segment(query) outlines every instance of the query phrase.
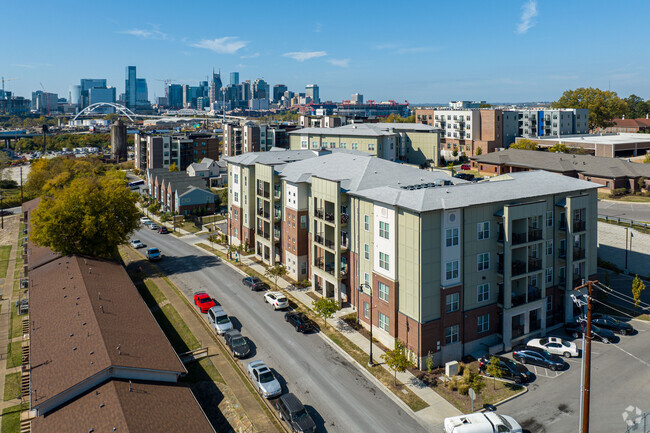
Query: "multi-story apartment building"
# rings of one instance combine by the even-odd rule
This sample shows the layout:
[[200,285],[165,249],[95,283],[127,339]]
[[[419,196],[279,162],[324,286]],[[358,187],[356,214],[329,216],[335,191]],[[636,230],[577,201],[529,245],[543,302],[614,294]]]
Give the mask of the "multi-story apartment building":
[[296,128],[295,126],[285,125],[262,125],[251,122],[243,123],[227,123],[223,125],[224,141],[224,156],[235,156],[240,154],[249,152],[266,151],[274,147],[289,148],[289,138],[288,133]]
[[[228,234],[232,243],[246,242],[266,263],[284,262],[292,279],[310,279],[314,292],[356,307],[361,321],[368,326],[371,314],[376,337],[390,348],[396,338],[402,341],[422,364],[430,351],[438,364],[470,354],[507,349],[528,338],[538,336],[572,318],[576,312],[569,295],[575,286],[596,274],[596,246],[597,184],[541,171],[513,173],[473,184],[449,178],[443,172],[428,172],[353,152],[330,150],[253,153],[228,159],[229,205]],[[370,307],[370,289],[374,295]]]
[[295,150],[330,148],[338,148],[362,151],[386,160],[395,161],[403,161],[413,164],[421,165],[426,164],[439,165],[440,130],[431,126],[409,123],[366,123],[362,124],[351,124],[334,128],[304,128],[290,132],[290,149]]
[[199,133],[174,135],[150,134],[139,132],[134,135],[135,161],[135,167],[143,171],[155,168],[168,168],[174,162],[180,171],[184,171],[190,164],[199,162],[204,158],[209,158],[215,160],[219,160],[219,139],[216,135]]

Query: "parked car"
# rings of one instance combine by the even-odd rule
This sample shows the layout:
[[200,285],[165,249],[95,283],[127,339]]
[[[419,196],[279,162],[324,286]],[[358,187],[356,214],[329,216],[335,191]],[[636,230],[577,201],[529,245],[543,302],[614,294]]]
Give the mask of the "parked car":
[[148,248],[146,252],[146,258],[150,261],[157,261],[161,260],[162,256],[161,251],[157,248]]
[[268,290],[269,288],[270,287],[259,278],[254,276],[250,276],[243,279],[242,278],[242,283],[246,286],[250,287],[252,291],[261,291]]
[[140,221],[142,224],[146,224],[152,221],[147,217],[142,217],[141,216]]
[[0,211],[0,216],[4,216],[13,215],[13,212],[9,210],[3,209],[1,210]]
[[[512,380],[516,383],[522,383],[528,381],[531,377],[530,371],[523,365],[507,358],[500,356],[494,356],[498,359],[504,374],[502,378]],[[489,366],[492,355],[487,355],[479,359],[479,370],[487,376],[491,376],[487,371],[488,364]]]
[[159,228],[159,227],[156,223],[152,222],[149,224],[149,228],[153,230],[158,230]]
[[217,333],[220,335],[233,328],[232,322],[221,306],[213,306],[208,311],[208,318],[210,322],[214,327]]
[[237,358],[243,358],[247,357],[250,353],[250,346],[246,340],[239,331],[232,329],[225,332],[224,335],[225,342],[232,352],[233,356]]
[[469,170],[471,169],[471,165],[469,164],[463,164],[462,166],[461,164],[461,169],[464,170]]
[[630,335],[634,333],[634,327],[628,323],[622,322],[610,316],[601,314],[594,314],[592,318],[592,325],[594,324],[603,329],[607,329],[612,331],[621,335]]
[[213,299],[207,293],[203,292],[198,292],[194,294],[194,302],[199,308],[202,313],[207,313],[210,309],[216,305]]
[[506,415],[502,415],[495,412],[485,412],[481,413],[475,413],[447,418],[445,418],[444,423],[445,433],[522,433],[522,427],[511,417]]
[[263,397],[268,398],[278,397],[282,392],[281,385],[270,369],[266,365],[262,360],[256,360],[249,363],[247,369],[249,375],[255,386]]
[[295,329],[298,332],[306,333],[312,331],[314,327],[313,322],[303,313],[289,312],[284,314],[285,321],[289,322]]
[[453,176],[456,178],[457,178],[470,181],[474,179],[474,175],[467,173],[458,173]]
[[281,396],[275,401],[275,405],[281,419],[285,420],[293,432],[306,433],[312,433],[316,431],[316,425],[315,423],[297,397],[294,394],[288,393]]
[[138,239],[134,239],[130,242],[131,246],[132,247],[136,249],[143,248],[146,246]]
[[539,339],[533,339],[527,342],[527,346],[540,348],[545,350],[552,354],[561,355],[567,358],[575,357],[579,357],[579,351],[576,344],[562,339],[558,337],[548,337]]
[[275,292],[268,292],[264,294],[264,299],[266,303],[270,303],[273,306],[274,310],[283,309],[288,307],[289,305],[288,301],[285,295],[280,292],[273,291]]
[[550,369],[552,371],[564,370],[565,364],[564,360],[557,355],[551,354],[545,350],[537,347],[520,346],[515,348],[512,353],[514,360],[524,364],[530,364],[539,366]]
[[[616,341],[616,337],[614,333],[606,329],[600,328],[592,323],[591,330],[591,335],[592,339],[598,340],[607,344]],[[570,335],[574,338],[581,338],[584,331],[585,333],[586,323],[582,322],[575,321],[564,324],[564,330]]]
[[163,234],[168,234],[169,232],[167,227],[165,226],[160,226],[158,229],[158,233]]

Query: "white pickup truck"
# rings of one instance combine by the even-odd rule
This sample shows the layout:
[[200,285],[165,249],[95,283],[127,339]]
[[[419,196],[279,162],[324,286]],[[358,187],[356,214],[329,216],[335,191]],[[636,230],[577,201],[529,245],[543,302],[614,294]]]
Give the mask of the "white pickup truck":
[[522,428],[512,417],[498,414],[494,412],[486,412],[482,413],[476,413],[447,418],[444,421],[445,433],[522,433]]

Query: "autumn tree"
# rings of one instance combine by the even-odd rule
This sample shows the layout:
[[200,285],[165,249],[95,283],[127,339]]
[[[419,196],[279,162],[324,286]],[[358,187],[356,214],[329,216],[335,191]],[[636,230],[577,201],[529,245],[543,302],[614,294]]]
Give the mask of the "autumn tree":
[[592,129],[599,127],[604,128],[612,125],[611,119],[619,118],[627,112],[628,108],[627,103],[622,99],[614,91],[604,91],[597,88],[590,88],[580,88],[565,91],[561,97],[552,104],[553,108],[584,108],[589,109],[589,128]]
[[273,279],[277,291],[278,288],[278,279],[287,275],[287,269],[283,264],[279,263],[275,265],[267,268],[266,267],[265,274],[266,276]]
[[381,357],[389,368],[394,371],[394,385],[397,386],[396,377],[397,372],[403,372],[412,365],[410,361],[405,347],[403,343],[399,340],[395,340],[395,348],[392,350],[386,351]]
[[178,164],[177,166],[176,162],[172,162],[169,167],[169,171],[171,172],[175,172],[179,171]]
[[554,153],[569,153],[569,148],[564,144],[560,143],[556,143],[548,149],[549,152]]
[[[99,158],[87,158],[71,159],[58,157],[60,158],[45,159],[43,158],[33,162],[25,186],[27,193],[35,196],[39,196],[43,194],[50,194],[54,191],[68,186],[75,179],[83,177],[94,177],[101,176],[107,171],[109,167],[101,162]],[[126,185],[125,175],[122,172],[120,175]]]
[[493,385],[494,389],[496,389],[496,379],[505,376],[505,370],[501,365],[500,361],[496,356],[492,356],[488,365],[486,369],[486,374],[494,378]]
[[514,143],[510,144],[509,149],[531,150],[538,150],[538,144],[530,139],[525,138],[520,140],[519,140]]
[[640,276],[636,275],[633,281],[632,286],[632,293],[633,295],[635,308],[638,307],[641,302],[641,295],[643,291],[644,291],[646,287],[644,283],[639,277]]

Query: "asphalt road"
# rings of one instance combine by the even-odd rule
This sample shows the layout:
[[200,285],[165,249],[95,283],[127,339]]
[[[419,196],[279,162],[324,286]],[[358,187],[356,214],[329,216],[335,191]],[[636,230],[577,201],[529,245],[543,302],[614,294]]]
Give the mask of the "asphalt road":
[[599,200],[598,203],[598,214],[613,217],[617,217],[634,220],[635,221],[650,222],[650,204],[642,203],[619,202]]
[[281,311],[275,311],[264,301],[262,292],[253,292],[241,284],[242,276],[217,258],[188,244],[171,234],[161,235],[145,227],[134,234],[134,238],[138,238],[149,247],[159,247],[165,257],[157,264],[185,294],[190,296],[197,291],[206,291],[218,301],[233,319],[233,324],[252,342],[253,352],[251,357],[241,362],[245,365],[255,359],[261,359],[277,373],[285,391],[294,393],[301,400],[317,423],[319,432],[423,432],[427,431],[408,413],[361,373],[318,335],[297,333],[284,319]]

